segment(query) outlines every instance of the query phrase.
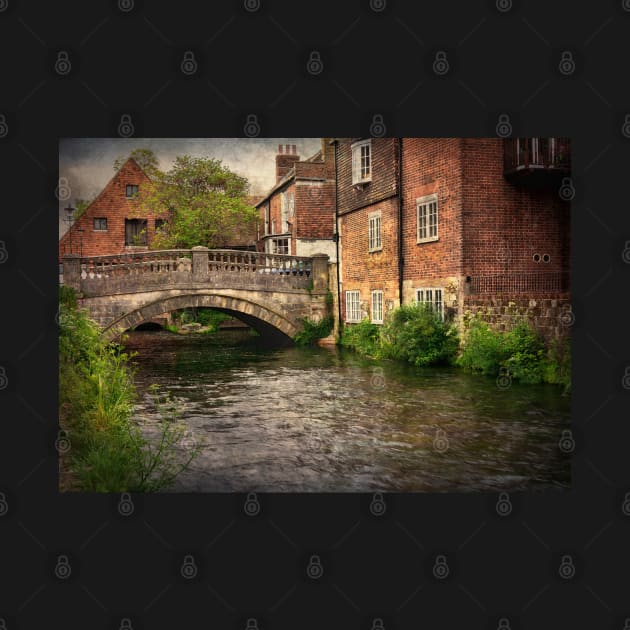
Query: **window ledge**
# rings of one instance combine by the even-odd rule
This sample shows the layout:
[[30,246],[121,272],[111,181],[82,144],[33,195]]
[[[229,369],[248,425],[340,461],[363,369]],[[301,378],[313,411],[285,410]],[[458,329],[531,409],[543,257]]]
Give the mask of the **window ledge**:
[[380,247],[374,248],[369,248],[368,251],[370,253],[379,252],[383,250],[383,248],[381,245]]
[[422,239],[418,239],[416,244],[420,244],[430,242],[434,242],[439,240],[439,237],[437,236],[433,237],[430,237]]
[[100,229],[94,228],[93,231],[96,232],[108,232],[108,229]]

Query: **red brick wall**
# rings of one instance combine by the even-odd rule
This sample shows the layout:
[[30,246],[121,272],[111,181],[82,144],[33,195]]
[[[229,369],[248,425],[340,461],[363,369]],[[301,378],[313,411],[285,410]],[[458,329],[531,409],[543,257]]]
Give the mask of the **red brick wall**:
[[[345,290],[359,290],[361,302],[368,302],[368,314],[371,307],[371,290],[384,290],[383,301],[392,300],[397,306],[398,300],[398,257],[397,220],[398,206],[396,197],[340,216],[340,227],[342,247],[341,287],[342,315],[345,321]],[[377,210],[381,210],[381,229],[382,251],[368,252],[368,215]]]
[[[404,267],[403,276],[405,280],[428,280],[461,275],[462,263],[462,234],[461,223],[462,201],[462,172],[461,168],[462,140],[455,138],[403,138],[402,186],[403,194],[403,245]],[[438,206],[438,241],[417,243],[417,198],[436,193]]]
[[322,238],[329,239],[333,237],[335,213],[334,182],[314,182],[312,183],[300,183],[296,188],[295,211],[295,224],[298,238]]
[[[155,216],[151,214],[144,214],[138,210],[136,201],[125,197],[126,185],[134,184],[140,187],[148,185],[150,180],[135,161],[130,159],[120,169],[95,200],[72,226],[72,237],[67,231],[59,242],[59,255],[60,259],[67,253],[81,254],[85,256],[111,255],[123,253],[127,251],[141,251],[141,248],[125,248],[125,218],[146,218],[149,245],[154,234]],[[107,231],[94,231],[94,218],[107,218]],[[79,228],[83,228],[83,232],[78,232]]]
[[344,139],[339,140],[338,152],[339,212],[346,212],[366,205],[375,203],[396,193],[397,187],[397,172],[398,142],[397,138],[375,138],[371,139],[372,180],[361,190],[357,190],[352,187],[352,155],[351,146],[358,138]]
[[[525,186],[511,184],[503,177],[503,140],[492,138],[463,140],[464,160],[464,207],[463,211],[464,229],[464,275],[478,275],[526,272],[553,272],[568,271],[570,266],[570,205],[559,198],[556,187],[544,190],[533,190]],[[532,257],[534,253],[550,255],[550,263],[533,262]]]

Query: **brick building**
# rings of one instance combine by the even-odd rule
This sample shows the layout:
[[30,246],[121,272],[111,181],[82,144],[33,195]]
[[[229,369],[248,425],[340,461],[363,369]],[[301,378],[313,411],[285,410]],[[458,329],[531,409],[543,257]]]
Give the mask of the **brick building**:
[[[157,228],[168,218],[166,214],[156,215],[139,210],[135,196],[142,187],[150,184],[150,179],[134,159],[129,158],[94,200],[59,241],[59,256],[60,260],[67,254],[77,254],[84,256],[112,255],[145,251],[149,249]],[[227,236],[221,247],[232,249],[245,249],[256,250],[256,227],[242,227],[235,233]],[[260,196],[246,198],[249,204],[254,205],[260,200]]]
[[323,138],[320,151],[307,159],[301,161],[294,145],[280,145],[276,157],[276,184],[256,205],[260,215],[260,223],[258,231],[258,250],[272,253],[308,256],[315,253],[327,253],[332,261],[336,261],[336,247],[333,238],[335,226],[335,190],[334,147],[327,138]]
[[339,139],[337,149],[338,171],[337,185],[340,246],[340,286],[342,319],[350,324],[366,317],[381,324],[387,311],[402,303],[429,302],[444,316],[459,322],[465,312],[483,309],[488,319],[504,327],[512,315],[525,315],[545,335],[562,335],[560,314],[569,306],[570,204],[557,193],[570,169],[569,141],[563,139],[437,138],[377,138],[369,139]]
[[59,241],[59,259],[68,254],[78,254],[85,256],[111,255],[144,250],[148,249],[156,229],[166,217],[147,214],[138,209],[135,196],[143,186],[150,184],[150,180],[136,161],[130,158],[122,166],[103,189]]

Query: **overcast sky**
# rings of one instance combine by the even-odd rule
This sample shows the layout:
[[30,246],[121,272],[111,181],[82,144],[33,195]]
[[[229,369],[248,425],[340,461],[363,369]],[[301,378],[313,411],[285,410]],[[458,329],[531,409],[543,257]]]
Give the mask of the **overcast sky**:
[[127,157],[131,151],[137,148],[148,148],[154,151],[161,169],[169,170],[176,156],[186,154],[196,157],[210,157],[221,160],[229,169],[250,180],[250,194],[264,194],[275,184],[275,158],[279,144],[295,144],[301,159],[308,158],[320,149],[320,138],[231,138],[209,139],[159,139],[124,138],[98,139],[60,139],[59,178],[66,178],[71,191],[70,199],[59,203],[59,238],[68,227],[63,220],[63,207],[75,204],[76,199],[90,199],[100,192],[114,174],[113,161],[120,157]]

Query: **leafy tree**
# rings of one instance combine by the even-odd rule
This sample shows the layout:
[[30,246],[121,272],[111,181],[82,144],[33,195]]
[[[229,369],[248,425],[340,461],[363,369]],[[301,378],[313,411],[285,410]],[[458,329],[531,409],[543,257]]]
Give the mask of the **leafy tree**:
[[82,216],[85,211],[94,200],[96,198],[96,194],[89,199],[81,199],[83,198],[76,199],[75,204],[74,219],[76,220]]
[[188,248],[199,245],[204,245],[211,248],[225,246],[235,234],[254,225],[257,219],[256,209],[245,202],[249,187],[247,179],[232,172],[219,161],[211,158],[197,158],[185,155],[176,158],[172,168],[167,172],[156,171],[152,177],[152,184],[143,188],[139,194],[139,204],[146,212],[168,216],[166,223],[157,231],[150,246],[155,249]]
[[151,149],[140,148],[138,149],[134,149],[127,157],[120,157],[115,160],[113,166],[115,171],[119,171],[120,169],[129,158],[133,158],[143,170],[148,177],[153,178],[159,171],[158,167],[159,163],[157,158]]

